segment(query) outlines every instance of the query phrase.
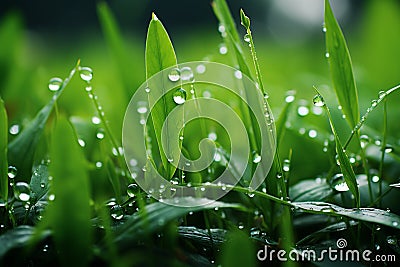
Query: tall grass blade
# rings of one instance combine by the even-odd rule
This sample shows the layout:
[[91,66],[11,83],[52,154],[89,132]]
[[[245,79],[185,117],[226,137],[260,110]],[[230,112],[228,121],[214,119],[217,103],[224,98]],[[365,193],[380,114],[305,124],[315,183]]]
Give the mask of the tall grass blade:
[[[167,127],[167,133],[174,132],[172,129],[181,129],[183,125],[183,113],[182,116],[182,120],[176,121],[173,125],[167,121],[167,117],[172,110],[177,107],[178,108],[173,99],[173,91],[166,92],[163,79],[168,79],[168,77],[162,77],[162,79],[147,85],[150,89],[149,95],[149,102],[150,106],[155,104],[151,112],[151,118],[154,126],[154,130],[163,167],[165,171],[166,178],[171,178],[177,168],[168,161],[169,158],[173,158],[175,162],[179,161],[181,142],[179,147],[174,147],[169,143],[170,138],[166,137],[165,146],[163,148],[162,135],[162,129],[165,122],[165,127]],[[163,25],[153,12],[153,14],[148,29],[147,35],[145,56],[146,68],[146,79],[169,67],[177,65],[177,61],[174,49],[170,39]],[[158,96],[158,92],[163,97],[156,103],[153,94]],[[177,136],[171,138],[178,138]]]
[[339,103],[342,107],[342,110],[351,129],[355,127],[359,121],[360,117],[357,90],[353,73],[351,60],[348,48],[343,34],[338,23],[335,18],[330,5],[329,0],[325,0],[325,5],[326,51],[327,55],[334,87]]
[[46,215],[46,219],[53,231],[54,239],[60,258],[60,263],[64,266],[87,266],[91,253],[92,236],[89,186],[88,175],[86,170],[85,159],[82,151],[76,140],[75,134],[73,128],[65,118],[61,117],[58,121],[52,136],[51,153],[51,163],[49,167],[49,173],[53,177],[52,184],[52,192],[55,196],[55,200],[50,204]]
[[8,196],[8,162],[7,156],[8,134],[8,119],[3,100],[0,97],[0,200],[7,202]]

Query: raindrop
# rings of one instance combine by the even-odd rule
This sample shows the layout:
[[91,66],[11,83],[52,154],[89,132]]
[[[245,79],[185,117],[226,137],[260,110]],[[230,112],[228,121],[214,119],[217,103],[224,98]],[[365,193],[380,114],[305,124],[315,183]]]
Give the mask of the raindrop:
[[392,236],[388,236],[386,240],[389,245],[395,245],[397,244],[397,240],[396,237]]
[[101,168],[103,165],[101,161],[97,161],[95,164],[96,168]]
[[285,159],[283,162],[283,168],[282,166],[283,171],[288,172],[289,172],[290,168],[290,161],[289,159]]
[[249,34],[245,34],[244,37],[244,41],[247,43],[249,43],[251,39]]
[[143,101],[139,101],[138,104],[137,112],[140,114],[144,114],[147,113],[148,109],[147,108],[147,102]]
[[237,70],[234,72],[234,76],[238,79],[242,79],[243,76],[241,71],[239,70]]
[[117,205],[112,206],[110,210],[111,217],[116,220],[121,220],[124,216],[124,211],[122,207],[120,205],[116,204]]
[[196,69],[197,73],[202,74],[206,71],[206,69],[205,65],[201,64],[197,66]]
[[279,172],[276,174],[276,178],[279,179],[281,179],[283,176],[283,174]]
[[222,157],[220,153],[216,152],[214,155],[214,161],[219,162],[221,161]]
[[146,93],[148,93],[152,90],[148,87],[146,87],[145,90]]
[[314,96],[313,100],[313,104],[318,107],[321,107],[325,105],[325,103],[323,97],[320,95],[318,94]]
[[380,99],[386,96],[386,92],[384,91],[379,91],[378,96]]
[[177,89],[173,95],[173,101],[177,104],[179,105],[185,103],[187,94],[185,90],[182,88],[178,88],[180,89]]
[[287,95],[285,98],[285,102],[288,103],[290,103],[294,101],[295,100],[295,96],[293,95]]
[[101,122],[100,118],[96,116],[93,116],[92,119],[92,123],[96,125],[100,124]]
[[9,166],[8,169],[8,177],[11,179],[15,178],[17,174],[17,168],[13,166]]
[[309,114],[309,108],[305,106],[299,106],[297,111],[300,116],[305,116]]
[[50,201],[54,201],[55,199],[55,195],[54,194],[50,194],[48,197],[49,202]]
[[372,177],[372,181],[376,183],[379,182],[380,179],[379,176],[375,175],[373,176]]
[[395,228],[396,227],[400,224],[396,221],[393,221],[392,224]]
[[365,148],[370,141],[369,137],[366,135],[361,135],[360,138],[360,143],[362,148]]
[[80,67],[79,70],[79,72],[81,79],[87,82],[90,82],[92,80],[93,76],[93,72],[91,68],[87,67]]
[[96,138],[101,140],[102,139],[105,137],[105,132],[103,128],[99,128],[96,134]]
[[343,174],[339,173],[332,177],[332,183],[335,190],[339,192],[344,192],[349,191],[349,188],[346,182],[345,182]]
[[194,76],[192,69],[189,67],[183,67],[182,69],[181,67],[180,73],[181,79],[184,81],[188,81],[193,80]]
[[253,163],[260,163],[262,158],[261,159],[261,154],[260,156],[257,152],[253,152]]
[[322,30],[325,34],[327,32],[327,28],[324,26],[323,25]]
[[211,97],[211,93],[208,91],[204,91],[202,94],[204,98],[210,98]]
[[376,101],[375,99],[371,101],[371,106],[374,107],[377,105],[377,99]]
[[219,47],[219,53],[223,55],[227,54],[228,50],[227,46],[225,44],[221,44]]
[[330,55],[327,51],[325,54],[326,59],[327,58],[331,57],[330,56]]
[[244,224],[241,222],[238,223],[238,228],[242,230],[243,228],[244,230]]
[[14,196],[19,200],[25,202],[29,201],[30,197],[30,188],[28,184],[24,182],[17,182],[14,187]]
[[63,82],[64,81],[60,78],[56,77],[50,79],[48,85],[48,89],[53,92],[58,91],[60,89]]
[[314,138],[317,137],[318,133],[317,131],[312,129],[313,130],[309,130],[308,134],[310,138]]
[[18,124],[15,124],[11,125],[11,126],[9,130],[9,133],[12,135],[17,135],[20,131],[20,126]]
[[132,198],[136,196],[135,195],[139,192],[139,188],[137,184],[133,183],[131,184],[129,184],[127,188],[127,192],[128,196]]
[[78,142],[81,147],[85,147],[86,144],[84,140],[80,139],[78,139]]
[[225,26],[221,24],[218,26],[218,31],[222,34],[226,32]]
[[392,153],[393,151],[393,147],[389,145],[387,145],[384,150],[385,153]]
[[[85,89],[86,92],[90,93],[92,90],[93,89],[92,86],[86,86]],[[90,95],[92,99],[92,97],[94,96]]]
[[179,80],[180,78],[180,72],[178,68],[173,68],[175,69],[172,69],[168,75],[169,80],[173,82],[175,82]]
[[208,139],[213,140],[211,141],[216,141],[217,139],[217,134],[214,132],[210,132],[208,135]]

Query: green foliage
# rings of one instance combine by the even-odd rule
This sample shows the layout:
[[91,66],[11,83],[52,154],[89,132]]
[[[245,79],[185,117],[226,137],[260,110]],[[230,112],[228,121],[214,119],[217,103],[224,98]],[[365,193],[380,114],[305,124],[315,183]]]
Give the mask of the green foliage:
[[7,157],[8,131],[8,125],[7,114],[5,109],[3,100],[0,97],[0,199],[2,199],[6,201],[8,198],[8,161]]
[[90,259],[91,255],[92,231],[91,223],[90,194],[87,172],[84,157],[80,147],[76,141],[75,134],[69,122],[62,116],[58,121],[53,134],[50,154],[53,159],[49,167],[49,173],[52,177],[52,192],[56,197],[49,207],[45,219],[53,231],[54,239],[60,253],[60,263],[64,266],[86,266]]
[[227,238],[227,240],[223,247],[222,252],[222,257],[221,262],[222,266],[231,266],[235,267],[244,266],[257,266],[256,261],[256,256],[255,258],[256,253],[254,245],[246,234],[237,230],[233,230]]
[[343,34],[329,4],[329,0],[325,0],[325,22],[326,34],[325,32],[326,40],[326,48],[330,69],[335,90],[339,103],[342,107],[343,113],[346,117],[348,123],[352,129],[356,126],[360,118],[357,90],[353,73],[351,60],[348,48]]

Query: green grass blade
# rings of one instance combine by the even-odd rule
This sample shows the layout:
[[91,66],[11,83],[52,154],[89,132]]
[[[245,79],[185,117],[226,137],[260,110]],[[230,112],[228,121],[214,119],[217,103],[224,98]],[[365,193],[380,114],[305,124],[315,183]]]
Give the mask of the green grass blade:
[[[45,125],[54,107],[57,100],[75,73],[76,67],[70,72],[70,75],[65,79],[60,88],[53,96],[51,100],[38,112],[36,116],[22,132],[8,145],[8,153],[9,165],[17,168],[18,174],[18,179],[28,182],[31,175],[35,152],[39,141],[43,133]],[[78,61],[77,66],[80,65]]]
[[3,100],[0,97],[0,198],[6,202],[8,198],[8,162],[7,156],[8,134],[8,119]]
[[384,210],[373,208],[362,208],[356,209],[344,208],[333,204],[322,202],[292,202],[293,206],[302,210],[313,213],[330,215],[335,216],[343,216],[349,218],[367,222],[375,223],[388,226],[393,228],[400,229],[400,216],[396,214]]
[[[168,158],[173,158],[175,162],[179,161],[181,142],[179,147],[170,146],[170,137],[166,137],[165,145],[163,148],[162,135],[162,130],[164,123],[167,128],[167,133],[172,132],[170,127],[180,129],[183,125],[183,115],[181,121],[178,121],[173,125],[166,120],[169,114],[176,106],[173,100],[173,91],[166,92],[163,81],[157,81],[148,85],[150,89],[149,98],[149,104],[154,106],[151,112],[151,117],[161,159],[165,172],[166,178],[171,178],[177,168],[168,162]],[[177,65],[177,61],[174,49],[170,39],[163,25],[153,12],[153,14],[148,29],[147,35],[145,56],[146,58],[146,78],[148,79],[152,76],[165,69],[172,66]],[[158,92],[163,97],[156,103],[152,95]],[[163,77],[162,78],[167,79],[167,77]],[[171,138],[177,138],[176,136]]]
[[237,31],[236,26],[228,6],[225,0],[216,0],[212,2],[212,7],[214,12],[220,23],[224,26],[226,31],[231,34],[232,38],[235,43],[240,43],[241,38],[238,36],[240,36],[238,32]]
[[53,230],[55,243],[60,256],[60,262],[65,266],[86,266],[89,260],[91,253],[91,217],[89,187],[88,175],[86,169],[85,159],[82,151],[77,142],[73,128],[65,118],[61,117],[58,121],[53,134],[50,154],[51,156],[51,163],[49,166],[49,173],[53,177],[52,184],[52,192],[55,196],[55,200],[50,204],[46,217],[50,226]]
[[122,80],[126,91],[129,98],[131,97],[132,84],[135,84],[135,81],[140,80],[132,69],[135,67],[129,60],[128,54],[126,49],[125,44],[116,20],[109,7],[106,2],[100,2],[97,7],[97,11],[102,29],[103,34],[105,35],[105,39],[110,49],[113,58],[116,64],[116,67],[120,76]]
[[328,57],[328,61],[330,66],[330,70],[335,90],[339,103],[342,107],[343,114],[345,115],[348,123],[352,129],[356,126],[360,118],[357,90],[353,73],[351,60],[344,36],[338,23],[335,18],[329,3],[329,0],[325,0],[325,4],[326,50]]

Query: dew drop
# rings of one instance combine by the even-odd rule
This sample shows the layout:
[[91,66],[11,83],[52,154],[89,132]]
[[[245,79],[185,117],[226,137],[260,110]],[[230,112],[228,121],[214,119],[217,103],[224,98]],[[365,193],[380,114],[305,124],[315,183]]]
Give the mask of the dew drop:
[[185,67],[181,68],[180,72],[180,76],[183,81],[189,81],[193,80],[194,76],[192,69],[189,67]]
[[282,166],[283,171],[288,172],[289,172],[290,168],[290,161],[289,159],[285,159],[283,162],[283,168]]
[[261,154],[260,156],[257,152],[253,152],[253,163],[260,163],[262,158],[261,159]]
[[11,125],[9,129],[9,133],[12,135],[17,135],[20,131],[20,126],[18,124],[14,124],[12,125]]
[[8,169],[8,177],[11,179],[15,178],[17,174],[17,168],[13,166],[9,166]]
[[222,55],[224,55],[228,53],[228,49],[226,45],[225,44],[221,44],[219,47],[219,53]]
[[211,141],[216,141],[217,139],[217,134],[214,132],[210,132],[208,135],[208,139],[213,140]]
[[368,144],[370,141],[369,137],[366,135],[361,135],[360,138],[360,143],[362,148],[365,148]]
[[238,227],[240,230],[244,229],[244,224],[241,222],[238,223]]
[[345,182],[343,174],[339,173],[332,177],[332,181],[333,187],[336,191],[340,192],[344,192],[349,191],[349,188],[346,182]]
[[104,164],[100,161],[97,161],[95,164],[96,168],[98,168],[98,169],[102,167],[103,165]]
[[244,41],[247,43],[249,43],[251,39],[249,34],[245,34],[244,37]]
[[79,72],[81,79],[87,82],[90,82],[92,80],[93,76],[93,72],[91,68],[87,67],[80,67],[79,70]]
[[[93,90],[92,86],[88,85],[90,86],[86,86],[85,89],[85,91],[89,93]],[[91,99],[93,97],[92,93],[91,95]]]
[[116,204],[117,205],[112,206],[110,210],[111,217],[116,220],[121,220],[124,216],[124,211],[122,207],[120,205]]
[[239,70],[237,70],[234,72],[234,76],[238,79],[242,79],[243,76],[241,71]]
[[137,112],[140,114],[144,114],[147,113],[148,109],[147,108],[147,102],[143,101],[139,101],[138,104]]
[[145,90],[146,93],[150,93],[151,89],[148,87],[146,87]]
[[200,74],[201,74],[205,73],[206,69],[205,65],[201,64],[196,67],[196,72]]
[[60,89],[63,82],[64,81],[60,78],[56,77],[50,79],[48,85],[48,89],[53,92],[58,91]]
[[312,129],[313,130],[309,130],[308,134],[310,138],[316,138],[318,134],[318,132],[317,131]]
[[371,101],[371,106],[374,107],[377,105],[377,99],[376,101],[375,99]]
[[279,179],[281,179],[283,176],[283,174],[279,172],[276,174],[276,178]]
[[103,128],[99,128],[97,132],[96,133],[96,138],[102,140],[105,136],[105,132]]
[[313,100],[313,104],[318,107],[321,107],[325,105],[325,103],[323,97],[320,95],[318,94],[314,96]]
[[137,184],[133,183],[131,184],[129,184],[127,188],[127,192],[128,196],[132,198],[135,197],[136,194],[139,193],[139,188]]
[[309,108],[305,106],[299,106],[297,111],[298,115],[303,116],[305,116],[309,114]]
[[326,59],[327,58],[331,57],[330,56],[330,55],[327,51],[325,54]]
[[397,238],[393,236],[388,236],[386,240],[389,245],[396,245],[397,243]]
[[372,182],[376,182],[375,183],[379,182],[380,179],[379,176],[376,175],[372,176],[371,180],[372,178]]
[[173,68],[175,69],[172,69],[168,75],[168,79],[173,82],[175,82],[179,80],[180,78],[180,72],[178,68]]
[[55,195],[54,194],[50,194],[48,197],[49,202],[50,201],[54,201],[55,199]]
[[81,147],[85,147],[86,144],[84,140],[82,139],[78,139],[78,142]]
[[19,200],[25,202],[29,201],[30,197],[30,188],[28,184],[24,182],[17,182],[14,186],[14,196]]
[[95,116],[93,116],[91,120],[93,124],[97,125],[101,123],[101,121],[99,117]]
[[395,228],[396,227],[400,224],[396,221],[393,221],[392,224]]
[[384,91],[379,91],[378,96],[380,99],[384,98],[386,96],[386,92]]
[[291,103],[295,100],[295,96],[293,95],[287,95],[285,98],[285,102],[287,103]]
[[178,88],[180,89],[177,89],[173,95],[173,100],[176,104],[180,105],[184,103],[185,103],[187,94],[185,90],[182,88]]

